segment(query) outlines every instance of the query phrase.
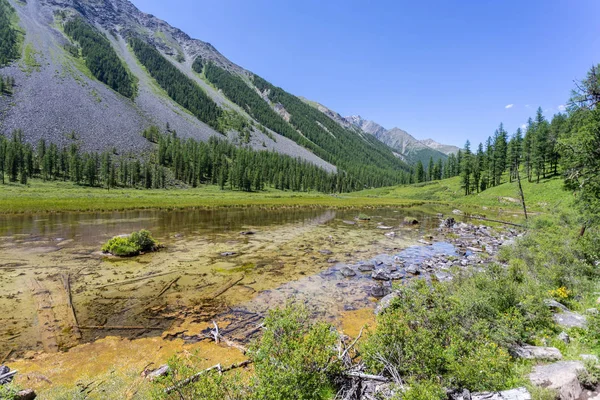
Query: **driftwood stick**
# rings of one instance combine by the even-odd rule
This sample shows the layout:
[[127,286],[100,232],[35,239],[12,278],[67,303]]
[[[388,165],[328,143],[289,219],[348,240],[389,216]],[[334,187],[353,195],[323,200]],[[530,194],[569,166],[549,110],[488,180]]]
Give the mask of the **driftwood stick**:
[[348,348],[345,349],[340,358],[342,361],[348,353],[356,344],[361,337],[363,332],[364,327],[362,327],[359,333],[359,334]]
[[377,375],[364,374],[364,373],[350,371],[345,373],[346,376],[353,377],[361,378],[362,379],[376,381],[386,383],[390,381],[385,377]]
[[160,297],[172,287],[181,277],[182,276],[178,276],[178,277],[174,279],[166,285],[163,288],[160,292],[155,298],[156,299]]
[[114,282],[94,287],[94,289],[98,289],[113,286],[123,285],[149,279],[174,273],[176,271],[169,271],[171,272],[167,272],[149,275],[142,277],[127,280],[116,282]]
[[0,360],[0,364],[3,364],[10,356],[14,350],[15,349],[10,349],[12,350],[9,350],[7,354],[1,359],[3,360]]
[[83,326],[79,325],[81,326],[76,326],[80,329],[89,330],[161,330],[164,328],[158,327],[135,326],[110,326],[106,325],[102,326]]
[[197,373],[188,378],[181,381],[172,386],[165,389],[165,393],[168,394],[198,380],[199,377],[204,374],[217,369],[220,373],[225,372],[235,369],[239,368],[244,367],[252,363],[252,360],[246,360],[239,363],[231,365],[223,369],[220,364],[211,367]]
[[17,374],[19,372],[16,370],[12,371],[11,371],[3,375],[0,375],[0,380],[8,378],[13,376]]
[[219,329],[217,324],[213,319],[213,324],[215,328],[215,329],[210,332],[214,335],[214,339],[217,345],[219,342]]
[[469,218],[473,219],[486,221],[498,223],[502,224],[507,225],[518,227],[525,228],[525,226],[520,224],[513,223],[505,221],[498,220],[475,216],[469,216]]
[[232,279],[223,286],[213,294],[212,295],[212,299],[215,299],[220,296],[227,291],[232,287],[236,285],[245,278],[243,274],[242,276],[236,279]]

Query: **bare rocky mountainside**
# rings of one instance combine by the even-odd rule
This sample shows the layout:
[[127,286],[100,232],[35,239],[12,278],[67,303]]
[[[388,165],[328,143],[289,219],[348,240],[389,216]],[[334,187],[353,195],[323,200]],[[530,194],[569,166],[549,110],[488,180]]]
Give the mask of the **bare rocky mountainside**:
[[359,115],[344,117],[338,113],[323,105],[303,98],[302,100],[316,108],[342,126],[347,129],[351,129],[360,134],[366,134],[371,135],[394,150],[394,154],[401,159],[411,164],[421,161],[425,166],[432,157],[436,162],[439,159],[445,160],[450,154],[454,154],[458,152],[459,148],[455,146],[442,144],[438,143],[431,139],[419,140],[415,138],[407,132],[399,128],[395,128],[388,130],[374,121],[364,119]]
[[359,128],[363,131],[373,135],[379,140],[395,150],[400,155],[402,159],[408,162],[413,163],[420,161],[425,165],[432,156],[435,162],[440,159],[444,159],[449,155],[453,153],[457,153],[459,149],[455,146],[441,144],[436,142],[431,139],[419,140],[400,128],[393,128],[388,130],[375,122],[363,119],[360,115],[356,115],[343,118],[348,122]]
[[[359,135],[350,124],[342,128],[320,113],[311,115],[313,109],[294,96],[274,86],[228,60],[210,44],[192,38],[182,31],[151,15],[143,13],[127,0],[7,0],[15,10],[23,40],[20,59],[0,67],[0,74],[14,78],[15,86],[11,96],[0,96],[0,134],[8,136],[16,129],[22,129],[25,141],[35,145],[41,138],[65,148],[75,143],[82,151],[97,152],[111,149],[142,154],[154,145],[140,134],[153,125],[165,132],[176,132],[179,137],[207,141],[210,137],[226,138],[237,145],[259,150],[271,150],[308,161],[330,172],[355,170],[357,176],[367,168],[378,168],[390,174],[410,172],[410,167],[394,155],[391,149],[367,135]],[[90,59],[99,50],[114,54],[117,73],[102,64],[91,66]],[[86,35],[95,39],[91,49],[86,49]],[[117,87],[118,79],[126,79],[125,89]],[[72,21],[79,21],[76,27],[66,28]],[[357,151],[363,158],[356,162]]]

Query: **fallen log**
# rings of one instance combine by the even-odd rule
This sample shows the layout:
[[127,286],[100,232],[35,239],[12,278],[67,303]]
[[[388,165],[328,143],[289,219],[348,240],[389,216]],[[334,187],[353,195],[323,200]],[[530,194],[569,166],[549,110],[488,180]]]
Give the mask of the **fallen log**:
[[92,289],[98,289],[113,286],[123,285],[153,278],[167,275],[172,274],[176,271],[169,271],[171,272],[167,272],[149,275],[142,277],[116,282],[112,282],[107,284],[97,286]]
[[79,324],[76,315],[74,307],[72,302],[72,298],[70,280],[70,274],[69,273],[63,274],[61,276],[66,295],[67,301],[67,308],[68,306],[70,316],[73,322],[73,333],[76,339],[79,340],[82,338],[81,332],[77,327]]
[[163,328],[159,327],[134,326],[106,326],[108,325],[100,326],[84,326],[79,325],[77,328],[85,330],[163,330]]
[[213,293],[210,297],[213,299],[215,299],[223,294],[227,291],[232,287],[236,285],[241,281],[244,279],[244,275],[239,276],[241,277],[235,278],[234,278],[229,281],[220,288]]
[[491,222],[498,223],[506,225],[524,228],[527,228],[523,225],[510,222],[492,219],[490,219],[483,217],[469,215],[468,218],[473,219],[486,221]]
[[358,372],[350,371],[343,374],[349,377],[355,377],[360,378],[365,380],[369,380],[386,383],[389,382],[389,379],[385,377],[377,375],[372,375]]
[[246,360],[239,363],[228,366],[230,367],[222,368],[220,364],[211,367],[197,373],[188,378],[181,381],[172,386],[165,389],[164,392],[168,394],[198,380],[198,378],[204,374],[217,369],[221,373],[247,366],[253,362],[250,360]]

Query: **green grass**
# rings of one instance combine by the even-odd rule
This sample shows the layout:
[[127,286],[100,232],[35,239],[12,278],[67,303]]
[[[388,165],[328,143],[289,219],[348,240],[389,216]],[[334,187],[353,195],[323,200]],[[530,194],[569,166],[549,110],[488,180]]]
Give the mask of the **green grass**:
[[359,192],[347,195],[329,195],[318,193],[300,193],[271,190],[255,193],[226,190],[222,191],[216,186],[203,186],[198,188],[166,190],[118,189],[109,190],[98,188],[82,187],[69,182],[43,182],[32,178],[29,185],[9,184],[0,187],[0,213],[62,212],[67,211],[106,211],[132,209],[171,209],[254,206],[263,207],[301,207],[305,206],[330,207],[411,206],[427,203],[423,201],[388,198],[373,198],[361,196]]
[[[460,209],[466,212],[482,213],[482,208],[507,211],[518,216],[522,214],[520,202],[506,201],[506,198],[518,199],[516,184],[507,183],[475,195],[463,196],[459,178],[452,178],[443,181],[396,187],[380,188],[345,194],[331,195],[315,192],[305,193],[282,191],[271,189],[255,193],[221,190],[216,186],[202,186],[198,188],[174,189],[167,190],[119,189],[108,190],[75,185],[70,182],[44,182],[33,178],[26,187],[19,184],[5,184],[0,192],[0,213],[62,212],[67,211],[105,211],[135,209],[170,209],[232,207],[327,207],[338,208],[357,207],[414,206],[432,203]],[[569,204],[573,196],[562,190],[562,180],[554,177],[539,184],[523,182],[528,209],[532,212],[552,212]]]
[[34,47],[30,42],[25,45],[23,58],[24,66],[24,71],[28,73],[35,71],[40,72],[41,65],[36,57],[40,54]]

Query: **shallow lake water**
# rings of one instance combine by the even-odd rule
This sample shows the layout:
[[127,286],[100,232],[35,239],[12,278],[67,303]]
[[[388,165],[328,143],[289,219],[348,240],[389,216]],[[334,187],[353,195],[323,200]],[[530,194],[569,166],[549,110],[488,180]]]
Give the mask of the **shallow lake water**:
[[[224,324],[231,323],[232,316],[262,316],[271,308],[293,301],[305,303],[315,317],[331,322],[351,333],[370,320],[377,299],[371,296],[370,287],[375,284],[368,273],[345,278],[340,272],[343,267],[375,262],[378,258],[399,259],[411,263],[436,253],[452,254],[452,246],[439,243],[434,246],[422,246],[418,241],[424,237],[435,236],[439,220],[437,208],[413,208],[356,209],[344,210],[320,209],[229,209],[174,211],[141,211],[0,216],[0,353],[10,349],[14,358],[31,352],[54,353],[106,337],[180,339],[199,334],[201,327],[215,320]],[[165,246],[161,251],[128,259],[120,259],[104,255],[98,250],[110,237],[146,228]],[[405,216],[420,220],[418,225],[404,225]],[[370,221],[357,221],[359,213],[370,215]]]

